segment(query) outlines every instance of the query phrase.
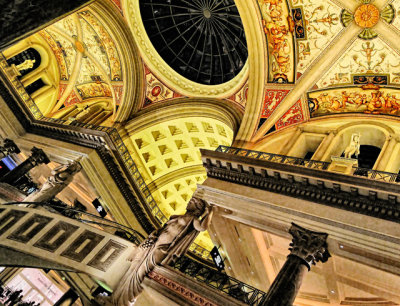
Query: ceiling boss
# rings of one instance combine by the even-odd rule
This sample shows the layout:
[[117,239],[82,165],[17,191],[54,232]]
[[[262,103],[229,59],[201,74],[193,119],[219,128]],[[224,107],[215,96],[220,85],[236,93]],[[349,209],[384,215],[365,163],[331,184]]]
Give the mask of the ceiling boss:
[[353,14],[345,9],[341,13],[341,22],[345,27],[353,21],[360,27],[364,28],[362,32],[359,34],[359,38],[366,40],[376,38],[377,34],[372,28],[376,25],[381,18],[390,24],[393,20],[395,15],[393,5],[389,4],[380,11],[378,7],[370,3],[371,1],[367,0],[363,1],[361,5],[357,7]]

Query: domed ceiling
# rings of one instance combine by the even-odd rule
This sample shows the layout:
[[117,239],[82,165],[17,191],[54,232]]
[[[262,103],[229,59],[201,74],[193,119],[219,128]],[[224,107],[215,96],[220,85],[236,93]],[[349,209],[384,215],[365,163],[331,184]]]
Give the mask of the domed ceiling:
[[233,0],[215,1],[210,0],[200,1],[192,1],[180,0],[168,1],[140,0],[140,7],[141,16],[147,33],[156,50],[166,62],[178,73],[192,81],[207,85],[221,84],[234,78],[242,69],[247,59],[247,49],[245,35],[239,14]]

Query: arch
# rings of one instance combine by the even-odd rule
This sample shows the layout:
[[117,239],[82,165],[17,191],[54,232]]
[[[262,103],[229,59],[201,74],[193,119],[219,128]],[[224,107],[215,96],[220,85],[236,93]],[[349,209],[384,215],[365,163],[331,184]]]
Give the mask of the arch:
[[236,134],[243,116],[239,108],[234,105],[229,105],[223,100],[208,98],[178,98],[164,103],[160,105],[151,106],[136,114],[132,121],[127,122],[124,128],[129,132],[139,131],[160,122],[164,122],[173,119],[199,116],[211,118],[221,121],[228,125]]
[[94,14],[104,22],[104,25],[117,44],[116,44],[122,64],[122,73],[124,80],[130,80],[124,83],[124,91],[121,98],[121,102],[118,108],[116,106],[113,118],[114,122],[124,122],[128,120],[132,113],[138,112],[144,93],[144,73],[142,64],[138,49],[133,36],[126,24],[125,20],[117,9],[114,4],[107,0],[102,0],[94,2],[90,6],[90,8]]
[[25,88],[34,83],[41,83],[42,85],[39,89],[35,90],[31,93],[31,96],[43,114],[49,113],[56,102],[57,96],[57,89],[60,81],[60,77],[58,65],[55,56],[41,35],[37,33],[17,43],[4,51],[4,56],[9,59],[31,48],[35,50],[39,53],[41,59],[40,64],[36,69],[32,69],[27,73],[23,75],[20,79]]
[[265,35],[261,23],[262,19],[257,1],[255,0],[234,0],[241,16],[247,40],[249,73],[248,84],[248,97],[246,105],[244,117],[239,130],[235,138],[235,146],[246,147],[256,130],[258,122],[259,114],[262,109],[265,92],[265,85],[267,77],[268,66],[268,55]]

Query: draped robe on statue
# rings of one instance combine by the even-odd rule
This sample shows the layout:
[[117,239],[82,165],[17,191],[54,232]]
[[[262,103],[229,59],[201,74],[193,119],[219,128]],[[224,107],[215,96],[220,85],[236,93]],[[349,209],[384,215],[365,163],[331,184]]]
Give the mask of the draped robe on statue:
[[[204,208],[200,211],[190,209],[188,204],[188,209],[186,215],[179,215],[171,216],[170,220],[160,229],[150,234],[148,238],[139,245],[131,255],[132,264],[119,283],[112,296],[112,305],[128,306],[133,304],[136,298],[142,290],[141,284],[147,274],[153,270],[156,265],[167,265],[183,255],[198,235],[203,229],[198,218],[204,210]],[[200,203],[205,207],[205,203],[197,199],[192,199],[193,202]],[[206,216],[202,218],[202,222]]]

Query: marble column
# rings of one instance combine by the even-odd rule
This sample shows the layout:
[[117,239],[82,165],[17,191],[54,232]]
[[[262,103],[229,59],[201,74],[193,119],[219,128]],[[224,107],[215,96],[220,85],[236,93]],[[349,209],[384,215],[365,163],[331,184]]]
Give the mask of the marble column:
[[19,40],[27,37],[49,25],[53,22],[92,2],[92,0],[37,0],[33,1],[29,0],[11,0],[9,1],[2,1],[2,4],[0,16],[0,50],[4,49]]
[[3,146],[0,146],[0,159],[2,159],[13,153],[20,153],[20,151],[16,144],[12,140],[8,139],[5,139],[4,142]]
[[12,185],[17,181],[23,176],[28,173],[31,169],[40,164],[44,163],[46,164],[50,162],[49,158],[46,155],[43,150],[33,147],[31,151],[32,153],[30,157],[28,158],[22,163],[2,177],[0,178],[0,182],[7,183],[11,185]]
[[262,305],[269,306],[287,306],[292,305],[300,288],[304,276],[310,269],[311,265],[316,264],[317,261],[326,262],[330,256],[329,251],[328,253],[326,240],[328,235],[325,233],[312,232],[293,223],[289,231],[293,238],[289,248],[290,252],[284,265],[275,279],[270,288]]

